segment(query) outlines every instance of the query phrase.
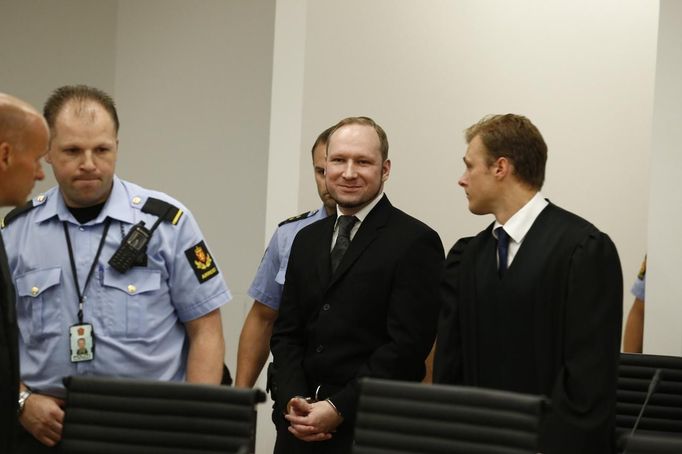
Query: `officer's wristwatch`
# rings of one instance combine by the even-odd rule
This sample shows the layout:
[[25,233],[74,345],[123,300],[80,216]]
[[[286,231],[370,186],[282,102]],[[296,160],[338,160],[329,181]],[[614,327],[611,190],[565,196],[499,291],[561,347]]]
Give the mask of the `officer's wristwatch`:
[[26,401],[30,396],[32,392],[29,388],[25,388],[27,389],[21,392],[20,392],[18,400],[18,416],[19,414],[20,416],[24,409]]

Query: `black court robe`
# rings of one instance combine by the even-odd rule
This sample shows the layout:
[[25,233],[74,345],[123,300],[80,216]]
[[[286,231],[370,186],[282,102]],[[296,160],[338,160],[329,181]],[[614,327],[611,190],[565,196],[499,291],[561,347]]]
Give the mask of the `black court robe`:
[[444,299],[439,325],[434,367],[434,383],[471,385],[548,396],[553,404],[540,433],[542,452],[546,454],[611,453],[614,449],[615,398],[622,318],[623,284],[619,258],[612,240],[589,222],[550,203],[540,214],[525,237],[510,267],[502,279],[497,275],[496,241],[492,235],[492,225],[474,237],[459,240],[449,252],[442,288]]
[[17,325],[15,313],[15,301],[14,290],[7,262],[7,258],[1,234],[0,235],[0,453],[10,452],[17,423],[17,409],[19,374],[17,330]]

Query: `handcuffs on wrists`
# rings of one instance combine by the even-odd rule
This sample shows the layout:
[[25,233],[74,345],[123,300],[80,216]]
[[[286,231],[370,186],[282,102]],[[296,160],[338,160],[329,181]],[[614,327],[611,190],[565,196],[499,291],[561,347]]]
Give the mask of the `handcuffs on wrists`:
[[[286,413],[290,413],[291,404],[294,399],[303,399],[306,403],[310,404],[315,403],[320,401],[318,398],[318,393],[321,386],[318,386],[315,392],[315,397],[293,396],[288,402],[286,406]],[[331,400],[330,397],[322,400],[327,402],[337,414],[338,416],[342,417],[341,413],[336,406]]]

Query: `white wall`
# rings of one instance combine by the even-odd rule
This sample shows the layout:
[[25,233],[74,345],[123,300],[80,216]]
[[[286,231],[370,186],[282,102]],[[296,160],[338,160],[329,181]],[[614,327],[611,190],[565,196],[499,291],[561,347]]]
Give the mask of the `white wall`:
[[[114,85],[114,50],[115,46],[117,2],[112,0],[91,1],[87,0],[62,0],[58,2],[47,2],[40,0],[0,0],[0,91],[12,94],[26,100],[40,110],[51,91],[64,84],[89,83],[111,93]],[[55,181],[48,165],[44,163],[46,179],[35,186],[34,195],[54,185]]]
[[[436,228],[448,249],[459,237],[474,234],[493,219],[470,215],[457,181],[463,170],[461,159],[465,150],[462,130],[487,114],[512,112],[526,115],[538,126],[550,147],[544,194],[559,205],[587,218],[614,239],[623,263],[627,308],[632,299],[628,291],[646,249],[646,222],[658,7],[656,2],[608,0],[549,1],[531,0],[430,0],[426,1],[398,0],[350,1],[318,0],[307,2],[302,143],[307,146],[300,152],[299,210],[318,206],[312,181],[308,148],[319,131],[348,115],[370,115],[386,129],[391,146],[392,174],[385,191],[396,205]],[[284,182],[271,174],[269,182]]]
[[682,142],[682,50],[682,3],[676,0],[661,0],[660,13],[653,134],[653,152],[651,168],[651,180],[649,215],[648,252],[644,352],[677,355],[682,354],[682,281],[679,276],[682,247],[679,239],[680,225],[682,218],[682,192],[680,188],[682,161],[680,146]]

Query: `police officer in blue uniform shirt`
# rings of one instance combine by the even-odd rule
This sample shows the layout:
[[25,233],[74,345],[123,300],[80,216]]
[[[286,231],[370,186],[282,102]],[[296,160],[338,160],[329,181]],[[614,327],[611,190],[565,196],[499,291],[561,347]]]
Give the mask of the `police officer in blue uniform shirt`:
[[623,351],[629,353],[642,353],[643,349],[643,332],[644,326],[645,304],[646,270],[646,266],[647,260],[645,256],[640,268],[639,272],[632,286],[631,291],[635,298],[627,316],[623,339]]
[[245,320],[239,340],[238,359],[235,386],[244,387],[253,387],[269,355],[269,346],[273,325],[278,313],[290,250],[296,234],[304,227],[336,212],[336,203],[326,190],[325,175],[326,146],[331,127],[319,134],[311,150],[315,178],[318,194],[323,203],[321,208],[288,219],[279,224],[269,243],[248,293],[255,300]]
[[[24,429],[21,452],[42,452],[60,442],[64,412],[62,377],[72,375],[103,375],[219,384],[222,373],[224,346],[219,307],[232,299],[195,220],[184,206],[165,194],[149,190],[118,178],[114,173],[117,154],[118,117],[112,99],[100,90],[85,86],[68,86],[57,89],[45,104],[44,113],[52,135],[47,156],[59,185],[6,216],[3,234],[16,291],[21,373],[20,422]],[[90,354],[77,353],[82,338]]]

